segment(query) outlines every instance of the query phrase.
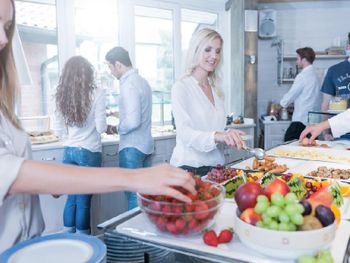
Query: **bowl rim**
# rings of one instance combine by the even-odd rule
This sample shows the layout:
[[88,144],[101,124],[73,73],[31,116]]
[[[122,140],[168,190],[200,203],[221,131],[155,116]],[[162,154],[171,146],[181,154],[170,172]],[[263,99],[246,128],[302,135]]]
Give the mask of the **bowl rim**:
[[240,224],[243,224],[247,226],[247,227],[251,227],[253,229],[259,229],[259,231],[272,231],[275,233],[279,233],[282,235],[289,234],[297,236],[298,235],[307,234],[305,233],[310,234],[315,233],[321,230],[323,230],[325,231],[334,227],[335,224],[336,226],[336,221],[329,225],[328,226],[317,229],[309,230],[284,231],[269,229],[256,226],[248,223],[244,221],[237,215],[241,213],[237,206],[236,211],[234,214],[234,217],[239,220]]
[[[144,197],[144,195],[137,192],[137,196],[140,200],[145,201],[152,203],[156,203],[162,205],[169,205],[173,207],[176,206],[183,206],[189,204],[195,205],[196,204],[204,202],[205,203],[213,201],[221,200],[220,204],[224,200],[226,192],[226,190],[224,186],[215,182],[210,182],[211,185],[220,189],[220,193],[216,196],[210,199],[206,200],[200,200],[188,203],[187,203],[180,201],[177,203],[170,202],[166,201],[158,201],[154,200]],[[149,195],[149,196],[153,196],[153,195]],[[156,195],[154,195],[154,196],[158,196]]]

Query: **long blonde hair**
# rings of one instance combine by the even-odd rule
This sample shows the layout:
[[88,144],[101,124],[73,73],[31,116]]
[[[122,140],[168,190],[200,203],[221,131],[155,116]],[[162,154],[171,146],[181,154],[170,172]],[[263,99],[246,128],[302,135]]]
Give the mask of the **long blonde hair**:
[[11,122],[15,127],[20,128],[19,120],[15,114],[15,109],[16,99],[19,95],[19,91],[17,75],[14,58],[12,50],[12,41],[16,24],[15,19],[15,7],[14,0],[10,0],[13,8],[12,23],[9,28],[6,32],[8,40],[7,44],[0,52],[0,110]]
[[[195,32],[192,36],[189,47],[187,53],[185,68],[185,76],[189,76],[192,74],[196,67],[198,67],[202,52],[203,52],[207,43],[212,41],[215,39],[219,39],[223,45],[223,40],[220,34],[216,31],[210,28],[204,28]],[[208,76],[209,84],[213,87],[214,91],[219,95],[217,96],[223,97],[224,95],[220,87],[220,79],[218,75],[218,71],[219,65],[211,73],[210,71]]]
[[60,78],[55,97],[56,97],[56,103],[57,111],[61,113],[67,126],[76,126],[80,127],[83,126],[91,109],[93,98],[93,93],[96,88],[94,80],[94,68],[88,60],[80,56],[74,56],[67,61],[64,67],[63,72]]

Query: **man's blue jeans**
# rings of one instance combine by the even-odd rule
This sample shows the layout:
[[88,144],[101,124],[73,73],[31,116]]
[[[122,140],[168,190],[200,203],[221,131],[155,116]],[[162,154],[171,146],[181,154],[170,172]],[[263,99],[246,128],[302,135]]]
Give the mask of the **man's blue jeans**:
[[[90,213],[91,199],[92,195],[83,194],[81,195],[68,195],[64,210],[63,219],[65,228],[70,229],[70,232],[75,232],[75,231],[83,233],[90,233]],[[83,166],[96,167],[101,167],[102,159],[102,152],[92,152],[83,148],[77,147],[65,147],[64,150],[63,163],[68,164]],[[78,184],[76,187],[79,188]]]
[[[151,165],[150,154],[145,154],[138,150],[138,149],[131,147],[130,147],[122,149],[119,153],[119,167],[124,168],[130,168],[132,169],[146,167],[150,167]],[[137,204],[137,200],[136,193],[130,192],[125,192],[127,198],[128,204],[128,210],[130,210],[138,206]]]

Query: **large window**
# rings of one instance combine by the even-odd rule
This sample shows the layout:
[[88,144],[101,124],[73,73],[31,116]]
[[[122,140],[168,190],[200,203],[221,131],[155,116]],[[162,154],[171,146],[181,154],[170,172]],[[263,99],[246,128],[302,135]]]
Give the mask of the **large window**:
[[55,104],[53,98],[59,78],[59,71],[67,59],[74,55],[81,55],[87,58],[95,67],[97,84],[107,90],[107,112],[113,114],[118,111],[119,82],[111,76],[104,59],[106,52],[113,47],[120,45],[128,50],[134,63],[140,74],[147,79],[151,86],[153,95],[153,113],[152,120],[155,125],[171,124],[171,89],[174,83],[183,73],[183,63],[188,45],[193,32],[203,27],[210,27],[218,29],[219,12],[223,9],[223,5],[212,0],[206,7],[202,7],[202,2],[194,0],[191,4],[191,8],[186,7],[185,1],[179,0],[168,1],[154,0],[58,0],[16,0],[17,18],[17,27],[24,51],[27,68],[32,81],[21,82],[22,98],[18,112],[21,117],[48,115],[52,115]]
[[[18,108],[20,117],[27,117],[45,115],[51,114],[53,110],[52,96],[58,81],[58,52],[57,43],[56,20],[56,10],[55,1],[45,1],[46,3],[38,1],[21,1],[17,0],[15,3],[17,12],[16,17],[18,30],[25,56],[21,63],[27,63],[31,79],[32,80],[21,83],[21,102]],[[18,46],[14,51],[17,56],[21,56],[21,50]],[[21,74],[27,74],[23,70],[19,72],[21,81]],[[16,63],[21,62],[17,59]]]
[[173,25],[173,14],[171,10],[139,6],[135,6],[135,48],[136,66],[139,70],[140,74],[144,76],[149,82],[153,92],[152,122],[159,124],[163,124],[171,121],[170,94],[171,88],[174,81],[174,70]]
[[76,54],[86,57],[94,66],[96,71],[96,82],[98,86],[106,89],[107,98],[107,113],[113,115],[118,111],[118,99],[119,89],[118,82],[111,74],[105,62],[105,55],[110,49],[119,44],[118,37],[118,12],[117,1],[113,0],[102,0],[98,1],[92,0],[75,0],[75,15],[74,19],[75,29]]

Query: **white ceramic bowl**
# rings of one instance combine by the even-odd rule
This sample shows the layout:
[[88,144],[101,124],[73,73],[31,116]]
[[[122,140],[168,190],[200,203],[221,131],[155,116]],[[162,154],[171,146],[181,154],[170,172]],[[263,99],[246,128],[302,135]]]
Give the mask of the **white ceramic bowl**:
[[295,259],[302,255],[316,255],[319,250],[328,248],[335,237],[336,229],[336,225],[335,221],[332,225],[315,230],[301,231],[277,231],[254,226],[245,222],[239,218],[239,213],[237,209],[234,217],[235,225],[234,229],[240,240],[247,246],[261,253],[272,257],[284,259]]

